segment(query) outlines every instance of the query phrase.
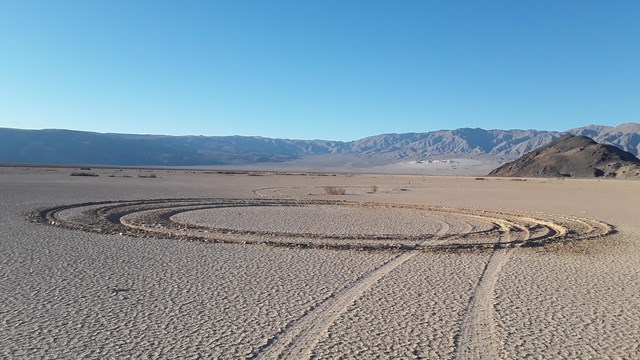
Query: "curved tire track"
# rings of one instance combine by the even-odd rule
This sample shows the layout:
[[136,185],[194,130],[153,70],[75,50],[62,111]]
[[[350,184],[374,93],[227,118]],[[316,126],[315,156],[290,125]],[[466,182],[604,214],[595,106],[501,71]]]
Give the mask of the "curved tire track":
[[[308,358],[319,341],[324,337],[335,320],[380,279],[422,251],[426,250],[451,251],[470,249],[490,250],[491,254],[479,279],[456,337],[454,353],[456,358],[497,358],[500,350],[493,319],[494,289],[500,272],[514,248],[601,237],[616,232],[611,225],[590,219],[540,213],[536,216],[496,211],[450,208],[430,206],[353,202],[334,200],[300,200],[268,197],[262,191],[278,192],[279,188],[255,189],[254,194],[264,198],[252,199],[157,199],[95,202],[60,206],[39,211],[30,215],[32,220],[67,228],[105,234],[117,234],[145,238],[169,238],[192,241],[258,244],[287,247],[401,251],[386,263],[361,277],[350,286],[315,303],[299,318],[288,324],[253,354],[253,358]],[[440,225],[439,230],[432,234],[411,235],[391,234],[366,234],[336,235],[278,232],[220,228],[215,226],[200,226],[175,221],[174,215],[196,210],[215,210],[219,208],[245,206],[269,208],[275,206],[343,206],[355,208],[382,208],[386,211],[397,209],[423,210],[427,220]]]
[[[32,220],[68,228],[106,234],[116,234],[147,238],[169,238],[192,241],[271,245],[276,246],[308,248],[374,250],[439,250],[450,251],[462,249],[493,249],[498,245],[502,247],[539,246],[554,242],[585,239],[607,235],[615,231],[610,225],[593,220],[547,215],[538,217],[493,211],[466,209],[457,209],[429,206],[389,204],[332,200],[271,199],[160,199],[99,202],[68,205],[47,209],[32,214]],[[269,231],[235,229],[197,225],[177,220],[174,215],[196,210],[212,210],[233,207],[262,207],[266,209],[276,206],[299,207],[332,206],[350,207],[356,210],[362,208],[377,208],[385,211],[396,211],[404,209],[423,211],[426,221],[449,224],[453,230],[444,234],[424,233],[416,235],[404,234],[373,234],[369,233],[343,234],[294,233],[286,231]],[[513,229],[523,232],[534,232],[536,236],[522,237],[498,242],[499,235],[508,229]],[[488,225],[476,227],[469,225],[469,221],[480,222]]]

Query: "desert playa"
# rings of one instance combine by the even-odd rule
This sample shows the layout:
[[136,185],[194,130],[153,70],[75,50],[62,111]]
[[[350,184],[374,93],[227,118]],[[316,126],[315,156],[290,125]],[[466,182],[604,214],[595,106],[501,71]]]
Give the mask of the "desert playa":
[[0,358],[139,358],[308,359],[333,358],[484,359],[555,358],[631,359],[640,357],[640,260],[640,182],[618,180],[525,179],[392,175],[371,175],[127,169],[92,169],[89,176],[71,176],[78,168],[0,167],[0,304]]

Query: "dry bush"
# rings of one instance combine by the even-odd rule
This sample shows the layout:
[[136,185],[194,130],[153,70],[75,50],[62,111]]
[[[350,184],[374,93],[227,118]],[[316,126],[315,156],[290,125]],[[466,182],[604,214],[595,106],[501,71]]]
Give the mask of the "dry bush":
[[82,171],[78,172],[73,172],[69,175],[72,176],[79,176],[94,177],[98,177],[99,175],[95,173],[89,172]]
[[151,173],[149,174],[138,174],[137,177],[140,178],[157,178],[157,175],[155,173]]
[[372,185],[371,188],[371,193],[377,193],[378,189],[378,186],[376,185]]
[[346,193],[346,189],[332,186],[326,186],[325,188],[324,186],[325,194],[328,195],[345,195]]
[[475,180],[486,180],[486,178],[482,177],[476,177]]

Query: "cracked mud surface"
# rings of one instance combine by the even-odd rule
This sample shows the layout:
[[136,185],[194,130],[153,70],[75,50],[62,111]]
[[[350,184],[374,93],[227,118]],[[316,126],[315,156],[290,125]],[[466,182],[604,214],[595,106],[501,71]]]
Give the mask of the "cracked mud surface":
[[[638,354],[639,324],[637,289],[640,284],[634,216],[601,204],[613,197],[623,209],[633,209],[634,200],[621,191],[635,185],[578,182],[573,184],[482,182],[482,191],[473,189],[473,179],[426,179],[439,187],[437,192],[391,177],[315,178],[291,176],[273,177],[226,176],[167,173],[155,181],[135,179],[74,179],[35,172],[36,178],[2,175],[3,223],[1,262],[0,356],[10,358],[57,357],[318,358],[366,358],[377,357],[447,359],[547,357],[633,357]],[[600,205],[534,206],[550,190],[556,199],[589,193]],[[350,196],[328,197],[320,194],[323,184],[343,180]],[[381,182],[378,194],[367,193],[373,180]],[[475,198],[458,199],[460,192],[473,191]],[[520,194],[518,200],[509,195],[510,190]]]

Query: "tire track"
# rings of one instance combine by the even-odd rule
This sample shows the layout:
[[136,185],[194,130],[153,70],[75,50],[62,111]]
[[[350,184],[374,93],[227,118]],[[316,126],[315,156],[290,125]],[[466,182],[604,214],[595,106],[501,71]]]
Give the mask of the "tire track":
[[[170,238],[189,241],[266,245],[282,247],[313,248],[344,250],[374,250],[378,251],[421,250],[450,251],[469,249],[494,249],[504,223],[509,221],[509,226],[523,232],[534,231],[536,236],[499,241],[500,247],[524,247],[545,245],[553,242],[579,240],[601,237],[616,232],[612,226],[594,220],[562,217],[558,215],[546,215],[540,218],[495,211],[447,208],[422,205],[389,204],[368,202],[353,202],[338,200],[305,200],[284,198],[244,199],[219,199],[194,198],[188,199],[163,199],[108,201],[59,206],[35,212],[30,215],[31,220],[66,228],[104,234],[116,234],[144,238]],[[175,215],[197,210],[212,210],[226,208],[261,207],[265,209],[276,207],[314,207],[319,206],[338,206],[352,208],[355,212],[359,209],[381,209],[392,212],[405,210],[422,211],[425,221],[450,223],[453,228],[444,235],[438,235],[429,230],[419,233],[367,233],[364,227],[360,233],[328,234],[308,232],[291,232],[286,229],[266,231],[237,228],[218,227],[215,223],[210,225],[200,225],[176,219]],[[489,226],[473,226],[464,220],[483,223]],[[265,196],[258,188],[255,193]]]
[[497,359],[499,356],[499,346],[500,342],[495,329],[495,324],[493,312],[494,298],[493,296],[496,283],[500,272],[503,266],[507,261],[509,256],[514,249],[496,249],[491,255],[482,273],[476,289],[469,303],[465,317],[463,320],[458,340],[454,354],[454,359]]
[[283,197],[286,196],[279,191],[285,188],[283,187],[266,187],[264,188],[254,189],[252,192],[253,195],[256,196],[263,198],[275,198],[271,195],[263,193],[269,191],[279,197]]
[[[505,249],[495,248],[491,254],[480,276],[475,290],[470,300],[457,337],[455,342],[454,359],[499,359],[500,340],[495,328],[494,309],[494,291],[500,272],[515,248],[509,248]],[[529,229],[521,225],[508,222],[501,222],[501,228],[504,232],[498,244],[506,237],[506,242],[512,242],[513,228],[518,229],[519,233],[514,236],[525,242],[532,236]]]
[[[308,359],[312,354],[313,350],[321,339],[328,335],[328,330],[338,317],[342,314],[360,297],[370,288],[383,277],[415,256],[419,251],[414,250],[401,253],[381,267],[371,272],[364,277],[355,282],[353,286],[335,296],[331,297],[324,303],[292,324],[288,330],[267,342],[268,346],[253,357],[259,359]],[[440,238],[450,231],[450,224],[440,220],[442,226],[436,235]]]
[[343,292],[332,297],[319,307],[310,313],[296,321],[289,330],[273,341],[270,346],[260,353],[256,359],[278,359],[282,358],[293,359],[305,359],[311,357],[311,352],[336,319],[370,287],[384,276],[414,256],[417,251],[409,251],[402,253],[383,266],[377,269],[358,281],[350,288]]
[[[472,249],[491,252],[470,299],[454,340],[454,357],[460,359],[491,359],[499,356],[500,346],[493,317],[494,291],[501,270],[514,249],[531,246],[542,246],[550,243],[597,238],[614,233],[615,229],[610,225],[596,220],[540,213],[534,217],[513,212],[451,208],[422,205],[390,204],[367,202],[351,202],[339,200],[306,200],[286,198],[268,198],[282,188],[255,189],[253,194],[263,199],[188,198],[109,201],[64,205],[38,211],[30,215],[31,220],[65,228],[104,234],[116,234],[144,238],[171,238],[179,240],[244,244],[257,244],[297,248],[316,248],[340,250],[371,250],[396,252],[387,262],[357,279],[351,284],[324,298],[315,300],[300,317],[290,322],[255,351],[251,358],[308,358],[320,340],[327,336],[332,325],[359,298],[382,278],[422,251],[454,251]],[[356,211],[363,208],[382,209],[386,212],[407,209],[424,211],[424,221],[433,222],[438,231],[415,234],[386,234],[361,232],[353,234],[295,233],[286,229],[271,231],[218,227],[214,224],[198,225],[176,220],[174,215],[199,210],[214,210],[223,208],[262,207],[283,207],[338,206],[350,207]]]

